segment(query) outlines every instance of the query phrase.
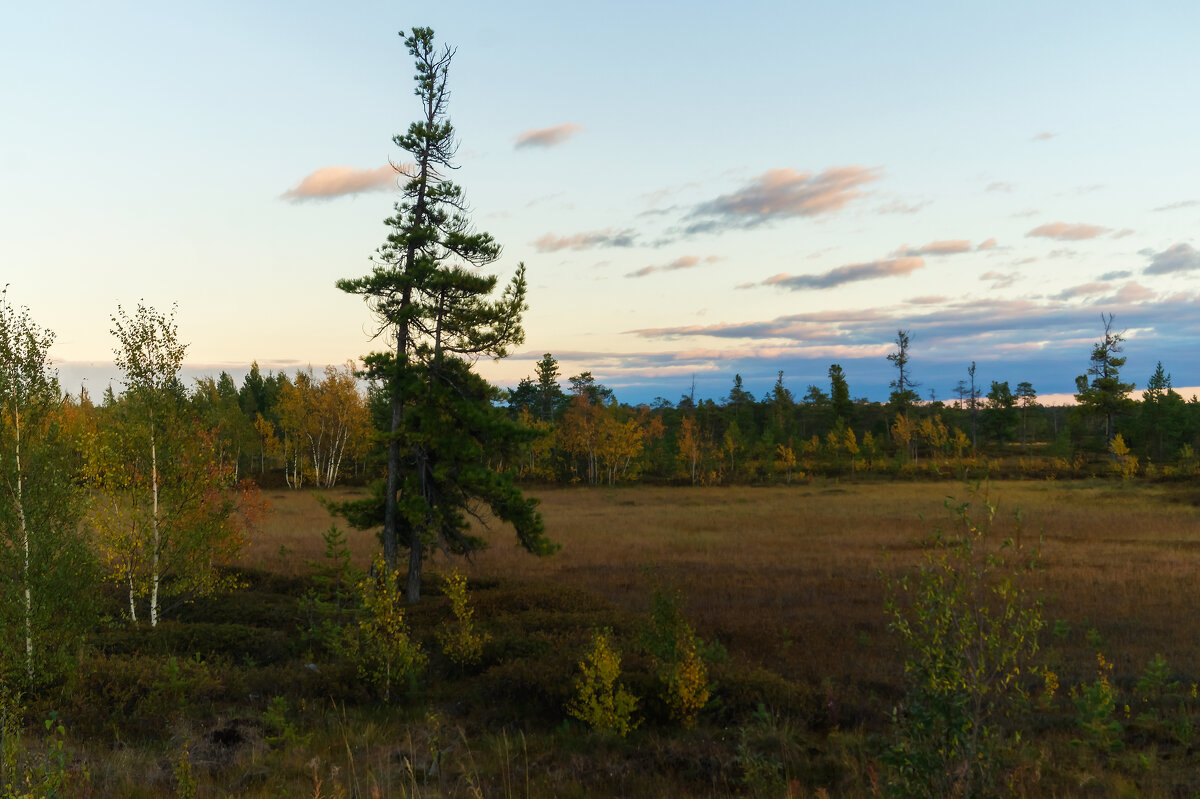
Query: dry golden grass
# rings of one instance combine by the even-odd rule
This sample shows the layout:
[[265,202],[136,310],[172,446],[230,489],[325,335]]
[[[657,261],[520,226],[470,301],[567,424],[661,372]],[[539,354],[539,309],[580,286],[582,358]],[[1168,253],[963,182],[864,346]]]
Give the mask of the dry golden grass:
[[329,512],[322,501],[339,502],[361,497],[364,492],[355,489],[335,488],[314,490],[270,489],[261,493],[268,506],[268,513],[262,533],[254,538],[237,565],[291,575],[309,573],[308,562],[323,558],[325,545],[322,536],[334,522],[345,532],[357,566],[364,569],[368,566],[373,553],[379,548],[376,532],[355,530]]
[[[900,662],[886,628],[881,574],[896,574],[915,563],[923,540],[937,527],[953,527],[945,500],[972,501],[967,485],[948,483],[836,483],[789,487],[550,489],[536,491],[550,536],[564,547],[556,556],[539,559],[520,551],[511,532],[496,524],[487,534],[492,546],[463,567],[470,576],[545,581],[584,588],[630,610],[646,610],[654,583],[679,589],[700,632],[789,677],[817,684],[828,681],[859,696],[896,690]],[[998,482],[982,489],[998,508],[996,530],[1003,536],[1013,535],[1013,512],[1023,513],[1022,543],[1035,546],[1042,537],[1043,571],[1039,576],[1048,621],[1065,620],[1070,634],[1047,640],[1086,671],[1095,659],[1085,632],[1094,627],[1120,676],[1136,675],[1155,652],[1163,652],[1172,666],[1200,679],[1200,592],[1193,577],[1200,564],[1200,490],[1189,487],[1099,482]],[[269,495],[275,511],[263,536],[246,557],[246,564],[295,573],[304,570],[304,560],[320,558],[331,517],[308,492],[273,491]],[[365,564],[377,542],[373,532],[349,531],[357,562]],[[974,517],[982,521],[984,495],[973,497]],[[327,492],[339,500],[353,491]]]

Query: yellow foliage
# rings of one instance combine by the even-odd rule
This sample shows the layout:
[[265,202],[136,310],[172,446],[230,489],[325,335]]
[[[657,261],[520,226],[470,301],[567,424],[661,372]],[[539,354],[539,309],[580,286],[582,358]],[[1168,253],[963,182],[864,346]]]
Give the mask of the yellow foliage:
[[663,697],[671,712],[672,717],[679,721],[683,727],[688,728],[695,725],[699,713],[707,703],[710,695],[707,669],[696,648],[694,637],[679,641],[680,650],[676,662],[662,665],[662,674],[666,689]]
[[601,418],[597,429],[596,456],[604,468],[608,483],[612,485],[618,477],[624,477],[630,474],[631,467],[636,459],[640,456],[644,445],[644,431],[635,418],[620,422],[613,415],[617,410],[615,405],[611,410],[606,412]]
[[482,654],[483,645],[487,637],[475,629],[473,617],[473,609],[470,605],[466,577],[456,569],[444,577],[444,589],[450,601],[455,623],[443,625],[437,632],[437,636],[442,646],[443,652],[455,663],[461,665],[470,665],[478,662]]
[[776,458],[775,467],[777,471],[784,471],[787,477],[788,482],[790,483],[792,470],[796,465],[796,457],[794,449],[789,445],[785,445],[781,443],[776,445]]
[[359,675],[369,680],[381,690],[384,702],[390,701],[393,685],[403,680],[412,681],[424,666],[426,658],[418,643],[411,639],[405,618],[399,587],[400,576],[398,571],[389,570],[381,555],[376,555],[373,568],[374,575],[359,583],[363,609],[357,628],[358,638],[351,647],[358,663]]
[[846,428],[843,444],[845,449],[852,457],[857,455],[860,451],[856,436],[852,428]]
[[1115,457],[1114,469],[1124,480],[1136,475],[1139,467],[1139,459],[1131,453],[1122,436],[1119,432],[1114,437],[1109,446],[1109,451]]
[[593,637],[591,647],[579,664],[580,674],[575,683],[575,695],[567,707],[568,714],[584,722],[594,729],[614,732],[623,738],[639,723],[633,715],[638,703],[637,699],[618,683],[621,660],[619,653],[612,648],[605,632],[597,631]]
[[892,438],[897,447],[903,450],[907,450],[913,434],[912,426],[908,418],[902,414],[897,414],[895,420],[890,429]]

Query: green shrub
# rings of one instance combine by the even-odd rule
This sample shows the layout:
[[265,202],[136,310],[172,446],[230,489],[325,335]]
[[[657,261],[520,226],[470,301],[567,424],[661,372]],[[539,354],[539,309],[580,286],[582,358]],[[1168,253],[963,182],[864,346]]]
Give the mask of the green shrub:
[[195,658],[179,658],[174,656],[136,655],[114,656],[99,653],[83,660],[78,673],[64,693],[64,713],[72,719],[72,727],[89,736],[111,731],[118,737],[154,737],[165,733],[167,720],[201,714],[214,703],[231,698],[224,677],[230,668]]
[[710,687],[707,668],[701,655],[703,644],[683,616],[678,595],[668,593],[655,588],[652,598],[649,624],[642,631],[641,644],[653,660],[653,668],[659,684],[659,695],[666,706],[671,718],[687,728],[695,725],[699,712],[704,708],[710,698]]
[[205,657],[225,656],[235,662],[249,662],[264,664],[279,662],[292,656],[294,646],[283,631],[241,625],[205,622],[187,623],[172,620],[160,622],[156,628],[130,627],[102,632],[92,639],[93,646],[108,654],[150,654],[186,657],[197,655]]
[[571,685],[575,665],[568,649],[557,648],[534,657],[518,658],[492,666],[469,680],[460,698],[465,700],[472,716],[484,719],[490,723],[506,724],[516,720],[538,720],[551,724],[561,721],[563,708],[571,698]]
[[365,579],[359,583],[362,611],[353,636],[347,643],[347,650],[358,666],[359,675],[375,685],[385,703],[391,701],[394,688],[403,684],[407,686],[410,693],[414,690],[417,678],[425,666],[426,658],[419,645],[410,635],[399,590],[399,572],[388,569],[381,556],[377,555],[374,564],[374,576]]
[[888,586],[887,613],[903,648],[907,692],[902,707],[893,711],[894,739],[886,753],[894,791],[900,796],[952,795],[973,796],[994,791],[1013,744],[1011,722],[1026,704],[1024,679],[1037,676],[1038,635],[1044,624],[1040,600],[1032,596],[1022,583],[1036,565],[1036,553],[1023,552],[1009,540],[997,544],[991,530],[996,508],[985,503],[985,517],[979,524],[972,520],[968,503],[955,506],[946,502],[956,521],[956,531],[949,535],[937,530],[915,572]]

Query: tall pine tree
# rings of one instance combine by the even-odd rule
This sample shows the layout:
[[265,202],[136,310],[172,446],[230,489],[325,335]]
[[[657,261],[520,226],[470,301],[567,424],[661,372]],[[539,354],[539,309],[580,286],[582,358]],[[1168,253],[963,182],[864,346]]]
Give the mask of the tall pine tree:
[[1076,399],[1084,413],[1104,418],[1104,444],[1111,442],[1116,433],[1114,420],[1117,413],[1126,409],[1131,403],[1127,396],[1134,388],[1134,384],[1121,382],[1119,369],[1125,365],[1126,357],[1119,355],[1123,350],[1124,334],[1113,330],[1114,314],[1101,314],[1104,334],[1101,340],[1094,345],[1087,374],[1076,377],[1077,390]]
[[416,93],[421,105],[421,116],[393,141],[412,158],[412,165],[398,169],[403,181],[402,196],[387,224],[392,230],[376,254],[371,275],[338,281],[340,290],[365,296],[376,315],[391,350],[364,358],[370,376],[384,385],[390,404],[386,482],[374,504],[342,508],[353,524],[383,523],[383,548],[388,567],[394,569],[400,544],[410,547],[407,601],[418,602],[424,553],[432,547],[465,554],[482,546],[482,540],[468,534],[470,504],[477,500],[489,506],[498,518],[513,525],[523,546],[538,555],[553,552],[534,502],[523,497],[510,478],[488,467],[489,459],[515,447],[524,433],[493,406],[498,392],[471,369],[475,358],[499,358],[524,340],[520,317],[527,306],[523,264],[498,298],[493,298],[497,277],[479,271],[498,259],[501,250],[490,235],[472,230],[461,188],[447,178],[457,149],[453,126],[447,116],[448,70],[455,51],[435,46],[432,29],[414,27],[404,41],[416,64]]

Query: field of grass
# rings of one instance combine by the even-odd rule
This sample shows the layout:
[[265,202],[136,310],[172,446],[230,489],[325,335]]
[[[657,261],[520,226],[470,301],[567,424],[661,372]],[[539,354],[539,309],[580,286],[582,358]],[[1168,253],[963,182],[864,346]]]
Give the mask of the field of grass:
[[[996,533],[1040,548],[1043,568],[1038,581],[1049,621],[1062,619],[1082,636],[1094,628],[1112,655],[1137,667],[1159,651],[1181,667],[1193,663],[1200,680],[1200,598],[1200,486],[1125,484],[1118,482],[1009,482],[976,487],[955,483],[824,483],[787,487],[552,489],[536,491],[548,530],[563,550],[550,558],[534,558],[518,548],[510,531],[488,524],[489,549],[470,562],[454,562],[471,577],[542,582],[582,589],[630,612],[645,612],[654,584],[680,590],[689,616],[701,631],[792,679],[853,684],[894,680],[897,667],[885,629],[883,576],[895,575],[912,566],[933,529],[952,526],[946,503],[971,502],[980,517],[986,503],[996,507]],[[308,492],[270,492],[274,512],[264,536],[248,553],[244,565],[292,574],[303,573],[305,559],[319,559],[323,547],[318,533],[335,521]],[[371,532],[348,531],[358,564],[365,565],[378,542]],[[449,564],[439,556],[433,568]]]
[[[1195,573],[1200,565],[1200,487],[1085,481],[998,483],[978,490],[954,483],[815,483],[787,487],[558,489],[534,490],[559,553],[540,560],[518,549],[510,530],[485,529],[492,546],[470,562],[434,557],[423,603],[407,612],[414,636],[431,656],[425,677],[408,698],[384,706],[357,672],[314,642],[298,602],[325,550],[321,535],[334,522],[314,492],[265,491],[274,511],[239,565],[248,587],[231,596],[196,602],[155,632],[114,627],[95,636],[77,682],[29,709],[35,716],[57,711],[68,727],[68,747],[98,796],[186,795],[178,771],[186,761],[201,796],[481,796],[874,795],[884,769],[878,756],[891,729],[887,717],[903,695],[902,658],[884,612],[886,581],[912,569],[932,531],[953,526],[945,505],[970,501],[977,522],[995,505],[994,532],[1042,550],[1034,585],[1044,599],[1043,653],[1060,680],[1060,695],[1033,717],[1030,747],[1012,790],[1024,796],[1194,795],[1200,788],[1200,756],[1192,747],[1190,725],[1200,721],[1200,615]],[[655,588],[678,593],[686,617],[712,649],[713,698],[694,729],[679,729],[656,702],[652,664],[637,646]],[[608,627],[625,655],[625,681],[642,699],[643,724],[627,740],[588,730],[563,712],[580,658],[594,628]],[[480,627],[489,637],[479,666],[457,667],[440,654],[435,635],[450,613],[437,576],[453,566],[467,573]],[[1113,664],[1123,748],[1100,754],[1077,744],[1075,703],[1082,686],[1095,679],[1098,652]],[[1133,686],[1157,652],[1165,656],[1173,689],[1160,689],[1154,708]],[[374,533],[346,531],[355,564],[365,568],[377,545]],[[356,493],[344,488],[323,496],[338,501]]]

